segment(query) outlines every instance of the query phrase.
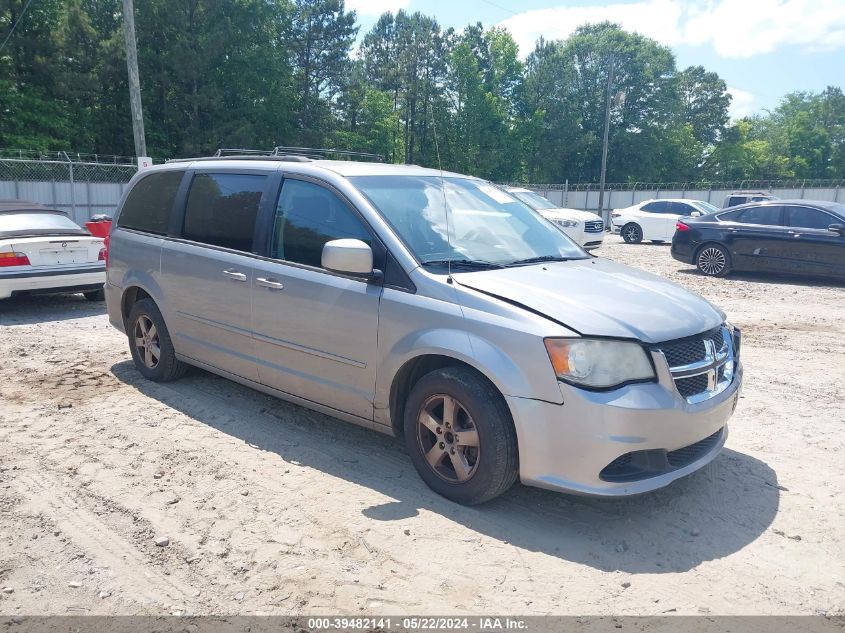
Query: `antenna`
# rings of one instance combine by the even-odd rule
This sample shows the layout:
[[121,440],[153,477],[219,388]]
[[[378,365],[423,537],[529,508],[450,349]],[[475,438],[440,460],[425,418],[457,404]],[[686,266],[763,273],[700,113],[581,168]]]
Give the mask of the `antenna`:
[[450,283],[452,282],[451,269],[452,252],[450,220],[450,212],[445,190],[445,183],[439,149],[439,145],[433,104],[431,114],[433,132],[435,143],[436,155],[438,166],[441,189],[444,205],[444,210],[446,217],[446,229],[447,233],[446,238],[449,251],[447,262],[447,278]]

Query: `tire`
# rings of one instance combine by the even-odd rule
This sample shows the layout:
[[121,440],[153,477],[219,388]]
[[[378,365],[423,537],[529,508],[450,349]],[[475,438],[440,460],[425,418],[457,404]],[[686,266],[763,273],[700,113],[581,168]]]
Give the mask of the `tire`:
[[622,227],[621,231],[620,231],[624,241],[629,244],[634,243],[638,244],[642,242],[643,234],[641,227],[634,222],[630,222]]
[[93,302],[101,302],[105,300],[104,291],[105,290],[101,289],[96,291],[84,292],[83,295],[86,300]]
[[[155,382],[168,382],[182,377],[188,369],[188,365],[178,360],[168,331],[158,307],[152,299],[146,298],[134,303],[127,324],[127,332],[130,350],[135,366],[144,377]],[[158,352],[158,358],[154,357],[156,348]]]
[[700,248],[696,255],[695,264],[699,271],[705,275],[715,277],[723,277],[729,273],[731,269],[731,261],[729,253],[723,246],[714,243],[712,244],[706,244]]
[[[404,412],[404,438],[407,450],[419,475],[431,489],[450,500],[466,505],[474,505],[488,501],[508,490],[516,481],[518,474],[517,438],[510,414],[500,393],[484,378],[472,370],[462,367],[446,367],[425,375],[411,389]],[[454,414],[450,416],[446,409],[448,401]]]

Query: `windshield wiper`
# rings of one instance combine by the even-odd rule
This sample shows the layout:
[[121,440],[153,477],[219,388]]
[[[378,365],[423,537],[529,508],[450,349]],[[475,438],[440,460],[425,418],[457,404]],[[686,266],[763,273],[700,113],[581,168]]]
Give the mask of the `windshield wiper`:
[[505,268],[505,265],[484,260],[464,259],[440,259],[438,260],[429,260],[421,262],[424,265],[437,265],[448,266],[450,265],[457,268],[481,268],[486,269],[501,268]]
[[558,262],[569,261],[571,258],[559,256],[546,255],[518,260],[509,263],[508,266],[513,266],[546,262]]

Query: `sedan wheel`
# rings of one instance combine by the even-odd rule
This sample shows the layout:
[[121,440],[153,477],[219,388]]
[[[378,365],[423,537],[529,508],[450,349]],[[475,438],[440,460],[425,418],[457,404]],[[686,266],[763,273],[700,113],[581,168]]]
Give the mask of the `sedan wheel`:
[[472,418],[462,404],[456,398],[443,394],[438,394],[429,398],[423,406],[418,416],[417,437],[420,447],[430,468],[439,476],[451,483],[462,483],[469,480],[476,472],[479,462],[479,440],[478,433]]
[[621,234],[626,243],[640,243],[643,238],[642,228],[637,224],[632,222],[622,227]]
[[718,245],[710,245],[702,249],[699,253],[696,260],[697,268],[704,274],[710,276],[724,276],[729,270],[729,256],[726,250],[722,247]]

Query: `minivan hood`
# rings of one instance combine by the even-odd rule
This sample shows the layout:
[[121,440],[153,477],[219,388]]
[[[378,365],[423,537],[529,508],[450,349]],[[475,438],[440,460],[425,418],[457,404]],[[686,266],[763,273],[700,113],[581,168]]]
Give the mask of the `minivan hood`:
[[655,343],[697,334],[716,327],[724,321],[724,314],[703,298],[656,275],[600,258],[585,259],[471,272],[452,273],[452,277],[462,285],[540,313],[586,336],[602,336],[637,339],[647,343]]

